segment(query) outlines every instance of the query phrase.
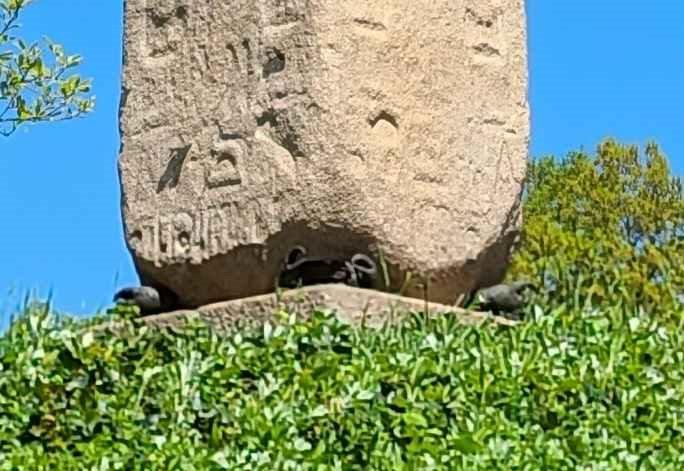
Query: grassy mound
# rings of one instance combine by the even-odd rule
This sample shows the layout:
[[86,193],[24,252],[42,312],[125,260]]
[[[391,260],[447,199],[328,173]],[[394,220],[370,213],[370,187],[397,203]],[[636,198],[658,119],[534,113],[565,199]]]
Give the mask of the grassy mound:
[[83,325],[32,309],[19,318],[0,339],[0,469],[317,469],[401,470],[434,469],[684,469],[684,335],[678,325],[665,324],[641,314],[626,314],[617,310],[589,313],[563,308],[543,313],[537,307],[530,321],[514,329],[492,325],[481,328],[459,326],[451,317],[428,321],[417,315],[401,326],[379,331],[352,328],[322,314],[303,324],[284,314],[280,323],[222,338],[200,325],[190,325],[180,331],[150,329],[131,324],[122,335],[84,330]]

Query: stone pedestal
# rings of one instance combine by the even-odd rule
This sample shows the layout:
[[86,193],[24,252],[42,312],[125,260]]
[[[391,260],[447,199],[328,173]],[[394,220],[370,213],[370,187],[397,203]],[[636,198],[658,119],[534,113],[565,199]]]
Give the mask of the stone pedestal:
[[317,285],[294,290],[289,290],[279,295],[273,294],[262,295],[208,305],[200,307],[195,310],[182,310],[143,318],[149,326],[177,326],[190,318],[197,318],[207,323],[217,330],[225,332],[237,327],[249,326],[254,327],[269,322],[274,322],[276,313],[280,310],[296,315],[298,319],[308,319],[317,309],[334,313],[338,319],[356,326],[364,326],[375,328],[391,325],[404,320],[412,313],[421,313],[430,317],[453,315],[463,325],[478,325],[490,321],[501,325],[514,326],[517,322],[485,313],[465,310],[456,307],[433,303],[427,303],[414,298],[398,296],[376,291],[339,285]]

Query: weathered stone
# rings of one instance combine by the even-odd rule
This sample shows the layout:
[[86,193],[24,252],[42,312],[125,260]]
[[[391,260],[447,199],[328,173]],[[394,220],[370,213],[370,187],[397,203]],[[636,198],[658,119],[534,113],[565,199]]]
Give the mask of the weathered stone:
[[[355,252],[382,249],[395,287],[402,284],[406,271],[429,279],[428,296],[433,301],[452,302],[462,293],[499,281],[520,223],[519,204],[526,163],[529,131],[524,0],[126,0],[124,82],[121,109],[122,150],[119,163],[126,239],[143,282],[175,291],[185,307],[272,291],[282,258],[294,244],[305,245],[312,254],[348,256]],[[422,298],[422,289],[415,285],[406,294]]]
[[[200,319],[219,331],[226,332],[238,327],[257,327],[267,322],[275,322],[277,313],[281,311],[296,315],[298,320],[309,319],[316,310],[332,312],[341,321],[358,326],[362,325],[373,328],[379,328],[400,322],[412,313],[421,313],[430,317],[438,317],[444,315],[453,315],[459,323],[466,325],[480,325],[487,322],[508,326],[518,325],[516,321],[482,312],[468,311],[457,307],[425,302],[418,299],[400,296],[377,291],[340,285],[329,285],[310,286],[298,289],[284,291],[280,295],[273,293],[211,304],[191,310],[182,310],[156,315],[143,317],[144,321],[150,326],[179,326],[190,318]],[[98,328],[111,328],[121,324],[116,322],[102,324]]]

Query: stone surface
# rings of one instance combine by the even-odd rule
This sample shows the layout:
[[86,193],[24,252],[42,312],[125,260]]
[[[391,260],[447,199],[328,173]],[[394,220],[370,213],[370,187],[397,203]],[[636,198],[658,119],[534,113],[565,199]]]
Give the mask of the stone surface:
[[279,295],[273,294],[262,295],[211,304],[192,310],[181,310],[142,318],[147,324],[159,326],[176,326],[193,317],[201,319],[220,331],[227,331],[234,327],[243,326],[258,326],[275,319],[276,313],[281,310],[296,314],[299,319],[308,319],[315,309],[326,310],[334,313],[338,319],[353,324],[377,328],[400,321],[412,312],[425,313],[432,317],[444,315],[455,315],[463,325],[477,325],[491,321],[502,325],[513,326],[518,322],[481,312],[467,311],[456,307],[433,303],[429,303],[413,298],[399,296],[377,291],[340,285],[317,285],[286,291]]
[[[143,283],[171,289],[187,307],[272,291],[282,258],[295,243],[308,247],[311,254],[340,255],[382,249],[395,287],[411,272],[414,280],[426,277],[430,300],[450,303],[469,290],[497,282],[503,274],[509,249],[520,227],[519,203],[526,165],[529,130],[524,0],[127,0],[125,10],[125,53],[120,125],[122,142],[119,164],[125,236]],[[406,294],[422,298],[423,287],[411,285]]]

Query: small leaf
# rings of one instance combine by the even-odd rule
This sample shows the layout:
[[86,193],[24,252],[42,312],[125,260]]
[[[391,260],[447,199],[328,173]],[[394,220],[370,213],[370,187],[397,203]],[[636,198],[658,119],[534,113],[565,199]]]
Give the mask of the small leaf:
[[211,456],[210,460],[217,464],[222,469],[231,469],[230,465],[227,460],[225,454],[226,453],[222,451],[218,451],[220,452],[215,453]]
[[323,405],[319,405],[310,413],[310,417],[314,418],[321,417],[327,415],[328,411],[326,407]]
[[361,390],[363,391],[359,391],[359,392],[356,396],[357,399],[363,401],[367,401],[372,399],[375,397],[375,393],[373,391],[367,390]]
[[87,348],[94,343],[94,335],[92,331],[88,331],[82,336],[81,343],[84,348]]
[[81,389],[85,388],[88,384],[88,378],[85,376],[80,376],[73,379],[66,384],[65,388],[67,391],[71,391],[77,389]]
[[313,448],[312,447],[311,443],[300,437],[295,440],[294,444],[294,448],[298,451],[302,452],[311,450]]
[[165,436],[161,435],[156,435],[151,437],[152,442],[153,442],[158,449],[161,449],[164,444],[165,444],[167,440]]
[[161,366],[157,366],[150,368],[146,369],[143,373],[143,382],[146,383],[155,375],[159,373],[163,370]]
[[403,415],[403,420],[404,418],[405,423],[422,427],[427,427],[428,423],[425,417],[421,414],[417,412],[408,412]]
[[475,454],[481,451],[483,447],[474,440],[470,434],[460,434],[459,437],[452,441],[451,440],[451,445],[456,449],[465,454]]

